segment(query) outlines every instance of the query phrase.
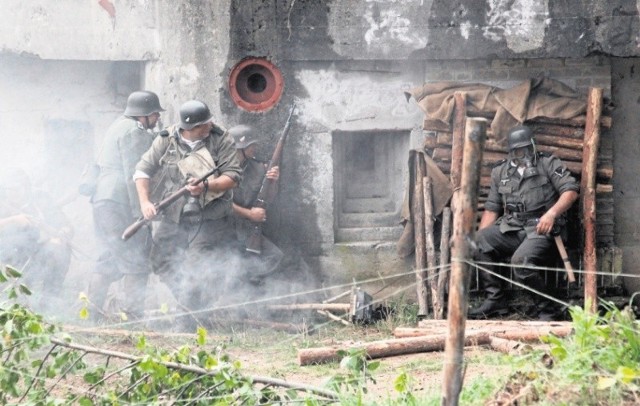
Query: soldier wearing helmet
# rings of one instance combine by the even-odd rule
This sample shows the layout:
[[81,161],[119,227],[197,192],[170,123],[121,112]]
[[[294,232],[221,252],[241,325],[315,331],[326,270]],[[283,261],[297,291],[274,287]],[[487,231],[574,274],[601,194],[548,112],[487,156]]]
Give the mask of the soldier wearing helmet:
[[[246,125],[238,125],[230,129],[229,133],[233,137],[238,159],[243,170],[243,180],[234,191],[233,200],[233,211],[239,240],[244,248],[246,240],[250,235],[256,223],[267,222],[267,213],[265,208],[255,206],[265,176],[268,181],[273,182],[276,187],[270,188],[270,193],[277,194],[277,182],[279,178],[279,166],[274,166],[268,170],[265,164],[256,159],[256,155],[258,143],[258,137],[255,129]],[[263,236],[262,243],[262,249],[259,254],[245,251],[243,267],[250,281],[254,283],[260,283],[264,277],[276,271],[283,257],[283,252],[271,241]],[[267,200],[271,200],[276,196],[269,196]]]
[[[177,301],[187,308],[194,310],[208,307],[212,299],[223,293],[215,290],[224,286],[221,282],[231,266],[229,253],[238,246],[232,218],[232,190],[241,181],[242,169],[238,161],[232,137],[221,127],[213,122],[213,116],[205,102],[190,99],[179,108],[180,121],[169,129],[166,137],[157,137],[136,166],[135,180],[142,213],[146,219],[154,219],[158,214],[154,204],[167,195],[186,185],[192,196],[175,203],[162,212],[154,234],[151,260],[154,270],[171,289]],[[192,316],[178,319],[180,329],[191,329]],[[206,182],[198,183],[193,182],[213,169],[217,169],[216,174],[209,177]]]
[[146,286],[149,273],[147,262],[149,249],[148,234],[144,232],[140,233],[127,243],[121,241],[122,230],[140,216],[139,202],[133,178],[135,166],[144,152],[151,146],[154,136],[152,129],[159,123],[160,113],[164,111],[156,94],[150,91],[143,90],[133,92],[129,95],[123,115],[114,122],[107,131],[100,148],[96,163],[99,169],[95,190],[91,198],[96,232],[102,250],[89,284],[89,299],[95,306],[93,316],[104,314],[102,309],[110,284],[123,278],[122,289],[123,304],[121,310],[131,318],[142,318],[143,308]]
[[[541,153],[536,150],[533,131],[523,124],[510,130],[507,137],[509,157],[493,169],[491,175],[491,186],[476,238],[478,249],[475,260],[490,263],[502,262],[510,256],[516,280],[539,292],[548,295],[549,291],[539,270],[533,268],[545,265],[545,261],[553,254],[555,245],[552,234],[563,233],[566,212],[578,198],[579,185],[563,163],[555,156]],[[500,278],[483,270],[479,273],[486,297],[481,305],[468,311],[469,318],[484,318],[508,313],[508,308]],[[534,293],[535,315],[542,320],[558,319],[560,309],[549,299]]]

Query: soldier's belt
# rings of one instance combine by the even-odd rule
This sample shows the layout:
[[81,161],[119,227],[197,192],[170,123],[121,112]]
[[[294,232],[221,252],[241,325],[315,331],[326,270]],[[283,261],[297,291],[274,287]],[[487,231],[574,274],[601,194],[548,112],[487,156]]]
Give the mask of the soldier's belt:
[[544,214],[544,211],[537,211],[533,212],[513,212],[509,213],[514,219],[524,221],[531,220],[537,218],[538,218]]

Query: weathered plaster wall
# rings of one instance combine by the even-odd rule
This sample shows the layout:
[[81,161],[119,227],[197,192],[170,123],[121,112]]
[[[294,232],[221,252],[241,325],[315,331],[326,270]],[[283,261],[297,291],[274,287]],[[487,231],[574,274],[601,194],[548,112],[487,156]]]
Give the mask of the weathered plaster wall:
[[[267,159],[293,102],[299,105],[283,161],[283,184],[277,207],[282,239],[300,246],[315,269],[336,273],[349,281],[353,273],[404,270],[408,267],[396,258],[393,242],[345,245],[334,245],[333,136],[342,131],[400,130],[415,134],[421,125],[422,113],[404,99],[401,91],[429,80],[479,81],[507,88],[531,76],[544,74],[582,90],[592,85],[604,87],[609,96],[611,69],[608,56],[638,56],[638,0],[591,1],[575,0],[560,2],[529,0],[367,0],[357,1],[319,0],[110,0],[115,6],[115,19],[97,1],[80,4],[72,1],[4,0],[0,10],[11,23],[0,26],[0,53],[36,56],[44,61],[16,59],[25,70],[17,75],[5,69],[0,86],[17,85],[11,93],[19,106],[40,105],[55,93],[61,93],[60,110],[92,116],[97,138],[117,109],[121,111],[124,88],[114,90],[101,65],[95,72],[90,61],[107,60],[141,61],[140,86],[157,92],[168,111],[162,116],[166,125],[176,121],[178,106],[191,97],[206,101],[222,125],[253,124],[263,131],[262,158]],[[227,79],[232,66],[247,56],[266,57],[280,67],[285,79],[285,91],[279,104],[265,113],[248,113],[235,106],[229,97]],[[0,108],[0,120],[15,128],[21,123],[21,113],[6,104]],[[104,91],[67,96],[65,92],[78,87]],[[74,60],[73,69],[53,60]],[[629,104],[629,115],[637,112],[637,104]]]
[[332,55],[341,59],[374,59],[405,58],[433,60],[460,59],[563,57],[577,58],[600,52],[618,56],[637,56],[638,8],[637,0],[592,1],[576,0],[558,2],[531,0],[452,1],[448,0],[368,0],[359,2],[279,0],[277,9],[283,11],[278,22],[281,40],[289,45],[281,48],[287,59],[322,60]]
[[55,2],[44,0],[3,0],[0,4],[0,13],[4,21],[0,26],[0,52],[26,53],[45,59],[96,60],[148,60],[157,58],[160,50],[156,25],[156,0],[115,1],[115,13],[113,18],[107,9],[100,6],[98,1],[57,0]]
[[155,17],[157,26],[156,35],[161,53],[159,58],[147,64],[145,86],[158,92],[161,100],[168,106],[164,119],[166,124],[173,123],[178,119],[177,110],[182,103],[193,98],[199,99],[206,102],[215,116],[221,116],[220,109],[221,99],[228,97],[224,89],[228,72],[226,71],[230,40],[230,0],[198,1],[182,0],[178,1],[156,1],[157,13]]

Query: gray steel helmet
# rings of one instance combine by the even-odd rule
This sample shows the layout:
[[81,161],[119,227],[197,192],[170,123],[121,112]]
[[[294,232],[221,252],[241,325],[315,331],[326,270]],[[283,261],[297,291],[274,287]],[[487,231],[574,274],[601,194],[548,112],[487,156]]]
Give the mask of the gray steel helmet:
[[508,133],[507,138],[509,151],[519,148],[534,145],[533,138],[534,134],[532,130],[526,126],[523,125],[512,128]]
[[154,113],[165,111],[160,105],[159,98],[155,93],[148,91],[135,91],[129,95],[124,115],[130,117],[139,117],[148,116]]
[[242,149],[246,148],[251,145],[258,143],[257,135],[256,131],[252,127],[245,125],[238,125],[228,130],[229,134],[233,137],[236,149]]
[[180,129],[190,130],[199,125],[212,121],[213,117],[207,105],[203,102],[196,100],[190,100],[181,105],[179,112],[180,116]]

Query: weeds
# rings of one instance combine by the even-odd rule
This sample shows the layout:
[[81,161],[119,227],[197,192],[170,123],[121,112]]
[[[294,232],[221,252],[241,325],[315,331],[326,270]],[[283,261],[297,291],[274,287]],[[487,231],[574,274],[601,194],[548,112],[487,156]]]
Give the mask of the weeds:
[[605,313],[601,316],[587,312],[578,307],[571,308],[570,312],[573,322],[574,334],[563,339],[555,336],[548,336],[543,339],[550,347],[548,354],[537,351],[514,360],[516,366],[521,371],[510,379],[510,383],[519,382],[520,392],[526,388],[533,390],[526,396],[527,403],[538,402],[542,404],[571,403],[588,403],[621,404],[625,402],[636,402],[640,397],[640,344],[639,325],[631,309],[620,310],[611,304],[604,303]]

